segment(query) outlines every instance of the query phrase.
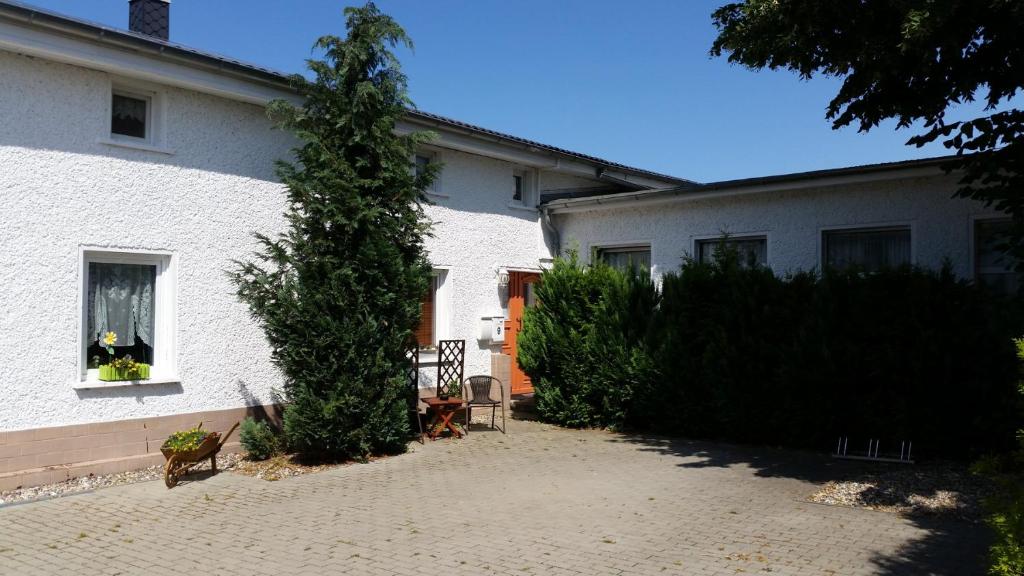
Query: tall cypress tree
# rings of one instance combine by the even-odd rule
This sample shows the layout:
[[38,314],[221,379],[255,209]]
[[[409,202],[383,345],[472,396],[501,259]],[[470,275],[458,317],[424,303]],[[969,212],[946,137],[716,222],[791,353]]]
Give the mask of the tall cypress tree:
[[283,100],[272,103],[268,111],[280,127],[292,131],[300,140],[292,162],[278,161],[277,172],[288,191],[287,230],[275,238],[257,234],[260,247],[250,262],[237,261],[232,274],[240,299],[249,305],[253,317],[262,325],[272,348],[272,357],[285,377],[284,433],[291,449],[320,458],[348,458],[404,450],[408,424],[404,395],[404,346],[420,316],[419,302],[428,285],[430,270],[421,238],[428,231],[422,208],[425,190],[434,178],[436,166],[416,176],[411,162],[416,145],[428,137],[424,134],[396,135],[394,126],[411,104],[398,60],[391,49],[412,44],[398,23],[369,3],[362,8],[346,8],[347,38],[324,36],[314,46],[324,56],[307,61],[315,79],[293,76],[293,84],[305,103],[297,107]]

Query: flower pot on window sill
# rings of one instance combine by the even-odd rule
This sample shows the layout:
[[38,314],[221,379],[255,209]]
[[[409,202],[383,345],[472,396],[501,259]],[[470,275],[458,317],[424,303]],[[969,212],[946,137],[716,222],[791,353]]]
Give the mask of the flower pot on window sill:
[[150,378],[150,365],[142,363],[137,363],[135,369],[120,369],[112,367],[108,364],[99,366],[99,380],[104,381],[122,381],[145,380]]

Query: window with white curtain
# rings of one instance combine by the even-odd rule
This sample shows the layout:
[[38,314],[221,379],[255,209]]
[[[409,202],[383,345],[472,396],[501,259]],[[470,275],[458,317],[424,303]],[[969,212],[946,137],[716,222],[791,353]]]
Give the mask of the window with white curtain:
[[725,237],[697,240],[697,260],[702,263],[710,263],[715,261],[716,253],[720,247],[738,251],[740,265],[744,267],[754,267],[767,266],[767,240],[765,236],[753,236],[737,237],[730,236]]
[[173,278],[170,272],[171,259],[169,255],[99,251],[85,251],[83,257],[81,370],[83,379],[95,379],[97,367],[110,359],[102,340],[109,331],[117,335],[113,349],[115,359],[130,356],[136,361],[149,364],[157,377],[171,376],[175,372],[173,360]]
[[852,268],[866,272],[874,272],[888,268],[894,268],[911,263],[911,231],[909,227],[888,227],[880,228],[846,229],[825,231],[823,235],[823,267],[841,270]]
[[649,245],[615,247],[597,248],[595,252],[596,259],[614,268],[622,270],[627,270],[631,267],[636,267],[639,269],[650,270],[651,266],[651,249]]
[[1008,219],[992,219],[976,220],[974,224],[974,271],[976,281],[1000,292],[1008,294],[1015,294],[1019,287],[1019,275],[1014,271],[1011,258],[999,248],[1005,242],[1012,225],[1012,220]]

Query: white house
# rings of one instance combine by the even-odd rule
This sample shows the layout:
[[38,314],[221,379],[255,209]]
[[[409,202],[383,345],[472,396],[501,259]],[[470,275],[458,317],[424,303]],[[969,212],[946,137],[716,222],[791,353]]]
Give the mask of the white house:
[[[287,157],[293,142],[288,134],[272,130],[263,107],[275,98],[294,98],[283,74],[168,42],[169,3],[162,0],[131,0],[131,31],[114,29],[8,1],[0,0],[0,290],[4,296],[0,321],[4,400],[0,405],[0,489],[149,465],[162,460],[157,448],[169,432],[204,421],[207,428],[225,429],[249,412],[272,409],[281,381],[264,339],[224,272],[255,249],[252,231],[273,234],[283,229],[284,193],[273,172],[273,160]],[[908,262],[937,267],[947,257],[961,276],[1010,283],[988,242],[998,216],[975,202],[951,199],[956,179],[942,174],[935,161],[917,161],[709,184],[653,173],[414,110],[398,129],[430,129],[438,136],[411,161],[444,164],[426,213],[436,225],[427,245],[435,271],[434,289],[423,301],[426,319],[420,330],[423,384],[432,386],[430,344],[446,339],[466,340],[465,374],[497,373],[518,393],[529,392],[529,382],[513,362],[518,322],[540,271],[559,252],[576,246],[585,257],[647,261],[656,277],[676,267],[684,255],[708,256],[710,242],[726,233],[753,257],[780,272],[857,262],[870,266]],[[152,364],[150,378],[133,383],[98,380],[95,357],[105,355],[95,337],[110,328],[120,334],[117,345]],[[508,328],[503,343],[491,338],[490,325]]]

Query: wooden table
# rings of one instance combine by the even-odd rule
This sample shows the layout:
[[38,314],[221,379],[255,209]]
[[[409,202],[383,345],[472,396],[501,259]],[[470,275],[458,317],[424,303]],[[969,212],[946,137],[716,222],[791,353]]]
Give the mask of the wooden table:
[[458,429],[452,421],[456,413],[464,406],[464,402],[462,398],[452,398],[442,399],[438,397],[426,397],[421,399],[428,406],[428,410],[432,411],[434,415],[428,427],[427,436],[433,440],[437,438],[446,428],[452,432],[455,436],[461,438],[463,434]]

